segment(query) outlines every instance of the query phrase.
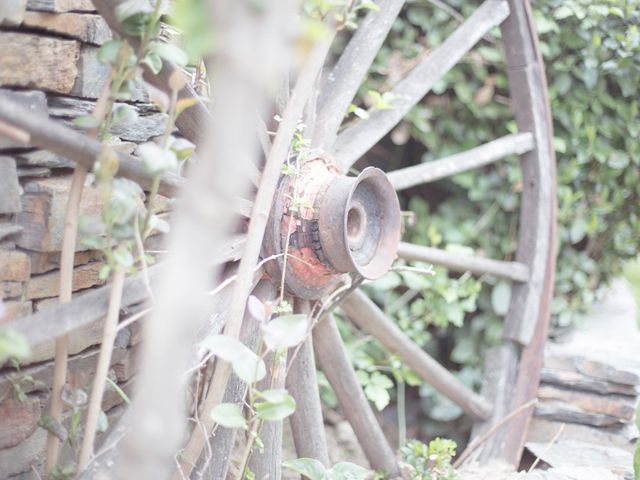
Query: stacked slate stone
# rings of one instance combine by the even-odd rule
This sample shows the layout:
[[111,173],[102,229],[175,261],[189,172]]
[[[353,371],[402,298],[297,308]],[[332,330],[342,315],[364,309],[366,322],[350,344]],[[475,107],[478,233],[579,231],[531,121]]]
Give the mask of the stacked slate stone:
[[[551,342],[547,347],[538,395],[538,402],[529,433],[527,448],[534,456],[538,456],[550,466],[560,468],[587,467],[607,469],[616,478],[633,478],[632,456],[638,436],[635,419],[640,381],[640,334],[636,322],[636,306],[627,284],[618,281],[607,296],[569,339],[563,342]],[[561,429],[560,435],[552,442]]]
[[[30,110],[73,127],[73,118],[91,113],[108,76],[108,68],[97,61],[98,46],[112,38],[108,26],[96,12],[90,0],[0,0],[0,90]],[[55,305],[58,292],[60,253],[66,204],[74,165],[71,161],[54,154],[18,144],[0,136],[0,297],[2,301],[0,324],[23,317]],[[17,367],[13,365],[0,366],[0,479],[34,478],[34,470],[41,474],[46,432],[36,425],[48,408],[50,383],[52,378],[53,342],[36,348],[30,358]],[[139,85],[128,102],[138,110],[139,118],[132,124],[120,124],[114,127],[110,141],[116,148],[135,154],[136,144],[162,134],[165,118],[149,101],[144,89]],[[96,363],[102,327],[100,322],[72,334],[70,341],[70,383],[78,386],[90,383]],[[120,331],[113,355],[110,376],[127,393],[130,389],[139,328],[135,324]],[[98,275],[103,261],[100,253],[78,245],[72,286],[76,296],[104,284]],[[81,215],[98,215],[102,208],[102,193],[88,182],[83,194]],[[121,413],[123,398],[110,388],[105,395],[103,408],[112,422]]]

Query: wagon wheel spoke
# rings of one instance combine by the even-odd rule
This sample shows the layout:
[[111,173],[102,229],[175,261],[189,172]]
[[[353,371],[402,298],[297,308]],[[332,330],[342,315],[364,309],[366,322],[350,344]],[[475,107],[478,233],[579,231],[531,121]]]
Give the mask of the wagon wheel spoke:
[[392,477],[398,473],[398,468],[393,451],[389,445],[385,436],[358,381],[350,359],[348,357],[333,316],[329,315],[318,323],[313,331],[313,340],[319,366],[324,373],[335,392],[342,410],[354,431],[372,468],[384,470]]
[[386,348],[395,353],[415,371],[422,379],[459,406],[474,419],[481,420],[488,418],[493,407],[483,398],[471,390],[415,343],[360,290],[356,290],[343,303],[342,308],[352,322],[378,339]]
[[334,152],[340,166],[344,172],[359,158],[383,137],[430,91],[434,84],[446,74],[490,29],[500,24],[510,14],[506,0],[486,0],[483,4],[438,47],[434,50],[401,81],[390,91],[396,99],[391,109],[374,111],[368,119],[360,121],[340,134],[334,146]]
[[510,155],[519,155],[531,151],[534,147],[534,140],[531,133],[524,133],[512,134],[460,153],[437,160],[410,167],[399,169],[389,173],[388,177],[395,189],[399,191],[423,184],[435,181],[467,171],[488,165]]
[[[295,358],[291,358],[296,349],[290,349],[290,365],[286,380],[287,389],[296,401],[296,409],[290,418],[291,425],[296,452],[299,458],[313,458],[318,460],[326,466],[329,466],[329,457],[325,432],[314,358],[312,337],[308,337],[301,346]],[[299,301],[295,302],[295,312],[309,314],[309,307],[308,302]]]
[[405,0],[383,0],[378,3],[379,11],[371,11],[365,18],[355,33],[330,73],[322,87],[318,103],[318,110],[313,142],[316,147],[324,148],[332,144],[338,129],[348,108],[389,31]]
[[430,263],[443,266],[453,271],[462,273],[469,272],[478,275],[490,274],[497,277],[512,280],[518,282],[527,282],[530,277],[530,269],[526,264],[515,261],[503,261],[484,258],[476,256],[459,254],[436,248],[401,242],[398,251],[399,257],[410,261],[418,261]]

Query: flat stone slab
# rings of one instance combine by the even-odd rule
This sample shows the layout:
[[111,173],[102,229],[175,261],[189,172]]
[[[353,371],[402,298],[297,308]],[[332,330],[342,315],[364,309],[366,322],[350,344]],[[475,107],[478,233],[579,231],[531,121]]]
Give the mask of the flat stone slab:
[[[633,458],[632,453],[620,448],[575,440],[560,440],[553,444],[529,442],[524,445],[534,456],[538,457],[547,464],[555,468],[561,468],[569,470],[577,468],[596,468],[608,471],[618,476],[614,478],[633,476],[632,466]],[[600,480],[604,477],[597,477]]]

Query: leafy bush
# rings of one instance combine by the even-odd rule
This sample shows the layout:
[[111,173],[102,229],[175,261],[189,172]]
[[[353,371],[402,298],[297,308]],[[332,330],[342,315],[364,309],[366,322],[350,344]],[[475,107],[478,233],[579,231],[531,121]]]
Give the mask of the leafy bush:
[[[534,13],[545,60],[553,113],[558,170],[558,267],[552,311],[555,330],[572,325],[583,315],[610,279],[619,274],[626,259],[638,256],[640,229],[640,125],[638,119],[640,79],[640,0],[542,0],[533,3]],[[509,106],[509,94],[499,29],[492,30],[489,40],[485,39],[456,66],[387,138],[390,153],[383,166],[389,170],[454,154],[517,130]],[[392,272],[369,290],[408,334],[430,352],[462,368],[462,377],[469,385],[477,385],[484,347],[497,342],[510,294],[509,284],[486,276],[481,286],[475,279],[448,277],[443,269],[436,269],[437,277],[421,279],[422,285]],[[409,241],[451,250],[469,247],[491,258],[510,260],[516,255],[521,174],[515,157],[486,168],[405,192],[403,205],[417,214],[417,224],[404,235]],[[375,106],[376,98],[386,91],[418,60],[422,47],[435,48],[456,26],[449,15],[428,1],[409,1],[375,63],[372,76],[361,90],[361,101],[355,106]],[[371,370],[385,355],[371,341],[354,356],[358,367]],[[478,4],[469,0],[452,0],[447,2],[467,18]],[[448,323],[460,325],[458,304],[465,318],[474,317],[460,328],[450,329],[447,341],[441,334]],[[393,289],[401,278],[406,287]]]

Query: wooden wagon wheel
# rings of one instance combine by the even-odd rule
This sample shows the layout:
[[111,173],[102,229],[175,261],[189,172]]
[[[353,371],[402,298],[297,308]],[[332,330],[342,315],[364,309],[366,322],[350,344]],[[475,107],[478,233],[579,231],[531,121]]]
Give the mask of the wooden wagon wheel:
[[[312,146],[323,153],[305,163],[299,179],[304,196],[314,207],[293,214],[289,191],[298,187],[284,176],[275,197],[265,203],[272,208],[265,237],[260,236],[264,255],[279,257],[266,268],[274,278],[285,268],[286,287],[298,312],[308,311],[309,301],[331,295],[348,271],[367,277],[379,277],[395,257],[431,263],[456,271],[499,277],[513,282],[511,301],[504,325],[503,345],[487,354],[485,382],[481,395],[470,390],[405,335],[363,292],[356,290],[344,298],[341,307],[351,321],[395,353],[423,379],[462,408],[475,421],[473,435],[478,438],[492,430],[492,436],[482,444],[482,456],[503,458],[514,464],[519,460],[532,407],[525,408],[494,432],[494,425],[535,396],[548,321],[554,269],[555,173],[551,125],[544,73],[528,3],[524,0],[487,0],[446,39],[393,88],[394,108],[378,111],[338,133],[341,121],[405,1],[401,0],[380,0],[379,9],[368,14],[322,85],[314,113],[307,114],[313,126]],[[366,169],[357,177],[346,177],[342,174],[387,134],[481,38],[497,25],[502,29],[513,111],[519,132],[453,156],[384,174],[376,169]],[[512,154],[520,155],[523,181],[518,249],[514,262],[460,255],[420,245],[399,243],[399,205],[394,192],[486,166]],[[298,456],[328,461],[313,353],[336,393],[338,400],[372,467],[394,474],[398,472],[397,461],[358,383],[331,315],[316,324],[312,336],[300,348],[285,383],[299,405],[291,421]],[[105,294],[103,289],[15,324],[32,344],[58,336],[99,318],[104,312]],[[53,124],[39,131],[27,115],[18,115],[9,104],[0,107],[0,118],[32,132],[32,143],[88,164],[87,152],[95,158],[100,147]],[[265,443],[266,454],[254,460],[266,478],[278,478],[282,434],[275,429]],[[233,439],[219,433],[213,440],[214,458],[207,464],[208,478],[225,478]],[[201,451],[208,438],[197,428],[184,452],[183,465],[187,471],[202,469]],[[127,280],[124,303],[138,303],[145,295],[145,284],[137,279]],[[145,181],[134,161],[122,157],[120,164],[124,175]],[[230,380],[224,397],[232,401],[244,391]],[[253,239],[242,238],[233,243],[228,257],[238,259],[237,249]],[[169,194],[181,185],[178,178],[168,178],[162,188]],[[196,122],[185,119],[182,133],[192,139]],[[305,261],[286,260],[289,247],[296,248]],[[254,295],[264,298],[273,290],[261,283]],[[113,28],[117,25],[112,16],[99,9]],[[213,405],[222,401],[222,393],[214,391]],[[254,205],[265,204],[260,188]],[[47,322],[58,315],[67,322]],[[258,184],[260,175],[253,171],[252,180]],[[290,147],[274,144],[272,150]],[[329,46],[319,58],[320,66]]]
[[[404,2],[400,0],[379,1],[380,11],[369,13],[322,84],[315,113],[307,116],[313,127],[312,146],[320,150],[319,158],[305,161],[295,182],[283,176],[276,193],[263,245],[263,256],[289,254],[293,258],[271,262],[265,266],[273,279],[279,279],[286,268],[286,290],[296,297],[297,312],[309,311],[307,300],[320,298],[334,291],[342,272],[356,272],[365,277],[376,277],[390,266],[399,233],[397,201],[390,189],[398,191],[492,164],[509,155],[520,155],[523,180],[519,242],[515,261],[504,261],[456,254],[420,245],[400,243],[397,251],[399,258],[442,265],[452,271],[486,274],[513,282],[513,293],[504,326],[503,345],[490,351],[486,359],[485,383],[481,395],[473,392],[406,336],[363,291],[357,290],[344,298],[341,308],[350,320],[396,354],[424,380],[462,408],[474,421],[473,437],[483,439],[482,458],[502,458],[516,465],[521,455],[541,367],[542,347],[546,336],[554,271],[555,173],[551,126],[544,73],[528,3],[520,0],[486,0],[454,33],[433,51],[393,88],[394,108],[376,112],[337,133],[347,109]],[[513,111],[519,132],[449,157],[383,174],[376,169],[365,169],[357,178],[340,176],[394,127],[477,42],[497,25],[502,29]],[[328,461],[312,351],[329,382],[372,467],[391,473],[398,473],[395,456],[381,430],[357,380],[331,315],[315,324],[312,338],[304,343],[285,382],[299,405],[291,420],[297,455]],[[292,198],[302,199],[314,208],[292,208]],[[226,464],[213,469],[211,478],[224,478]],[[275,469],[280,455],[275,451],[266,451]],[[367,253],[367,234],[375,239]],[[215,460],[229,457],[214,455]]]

